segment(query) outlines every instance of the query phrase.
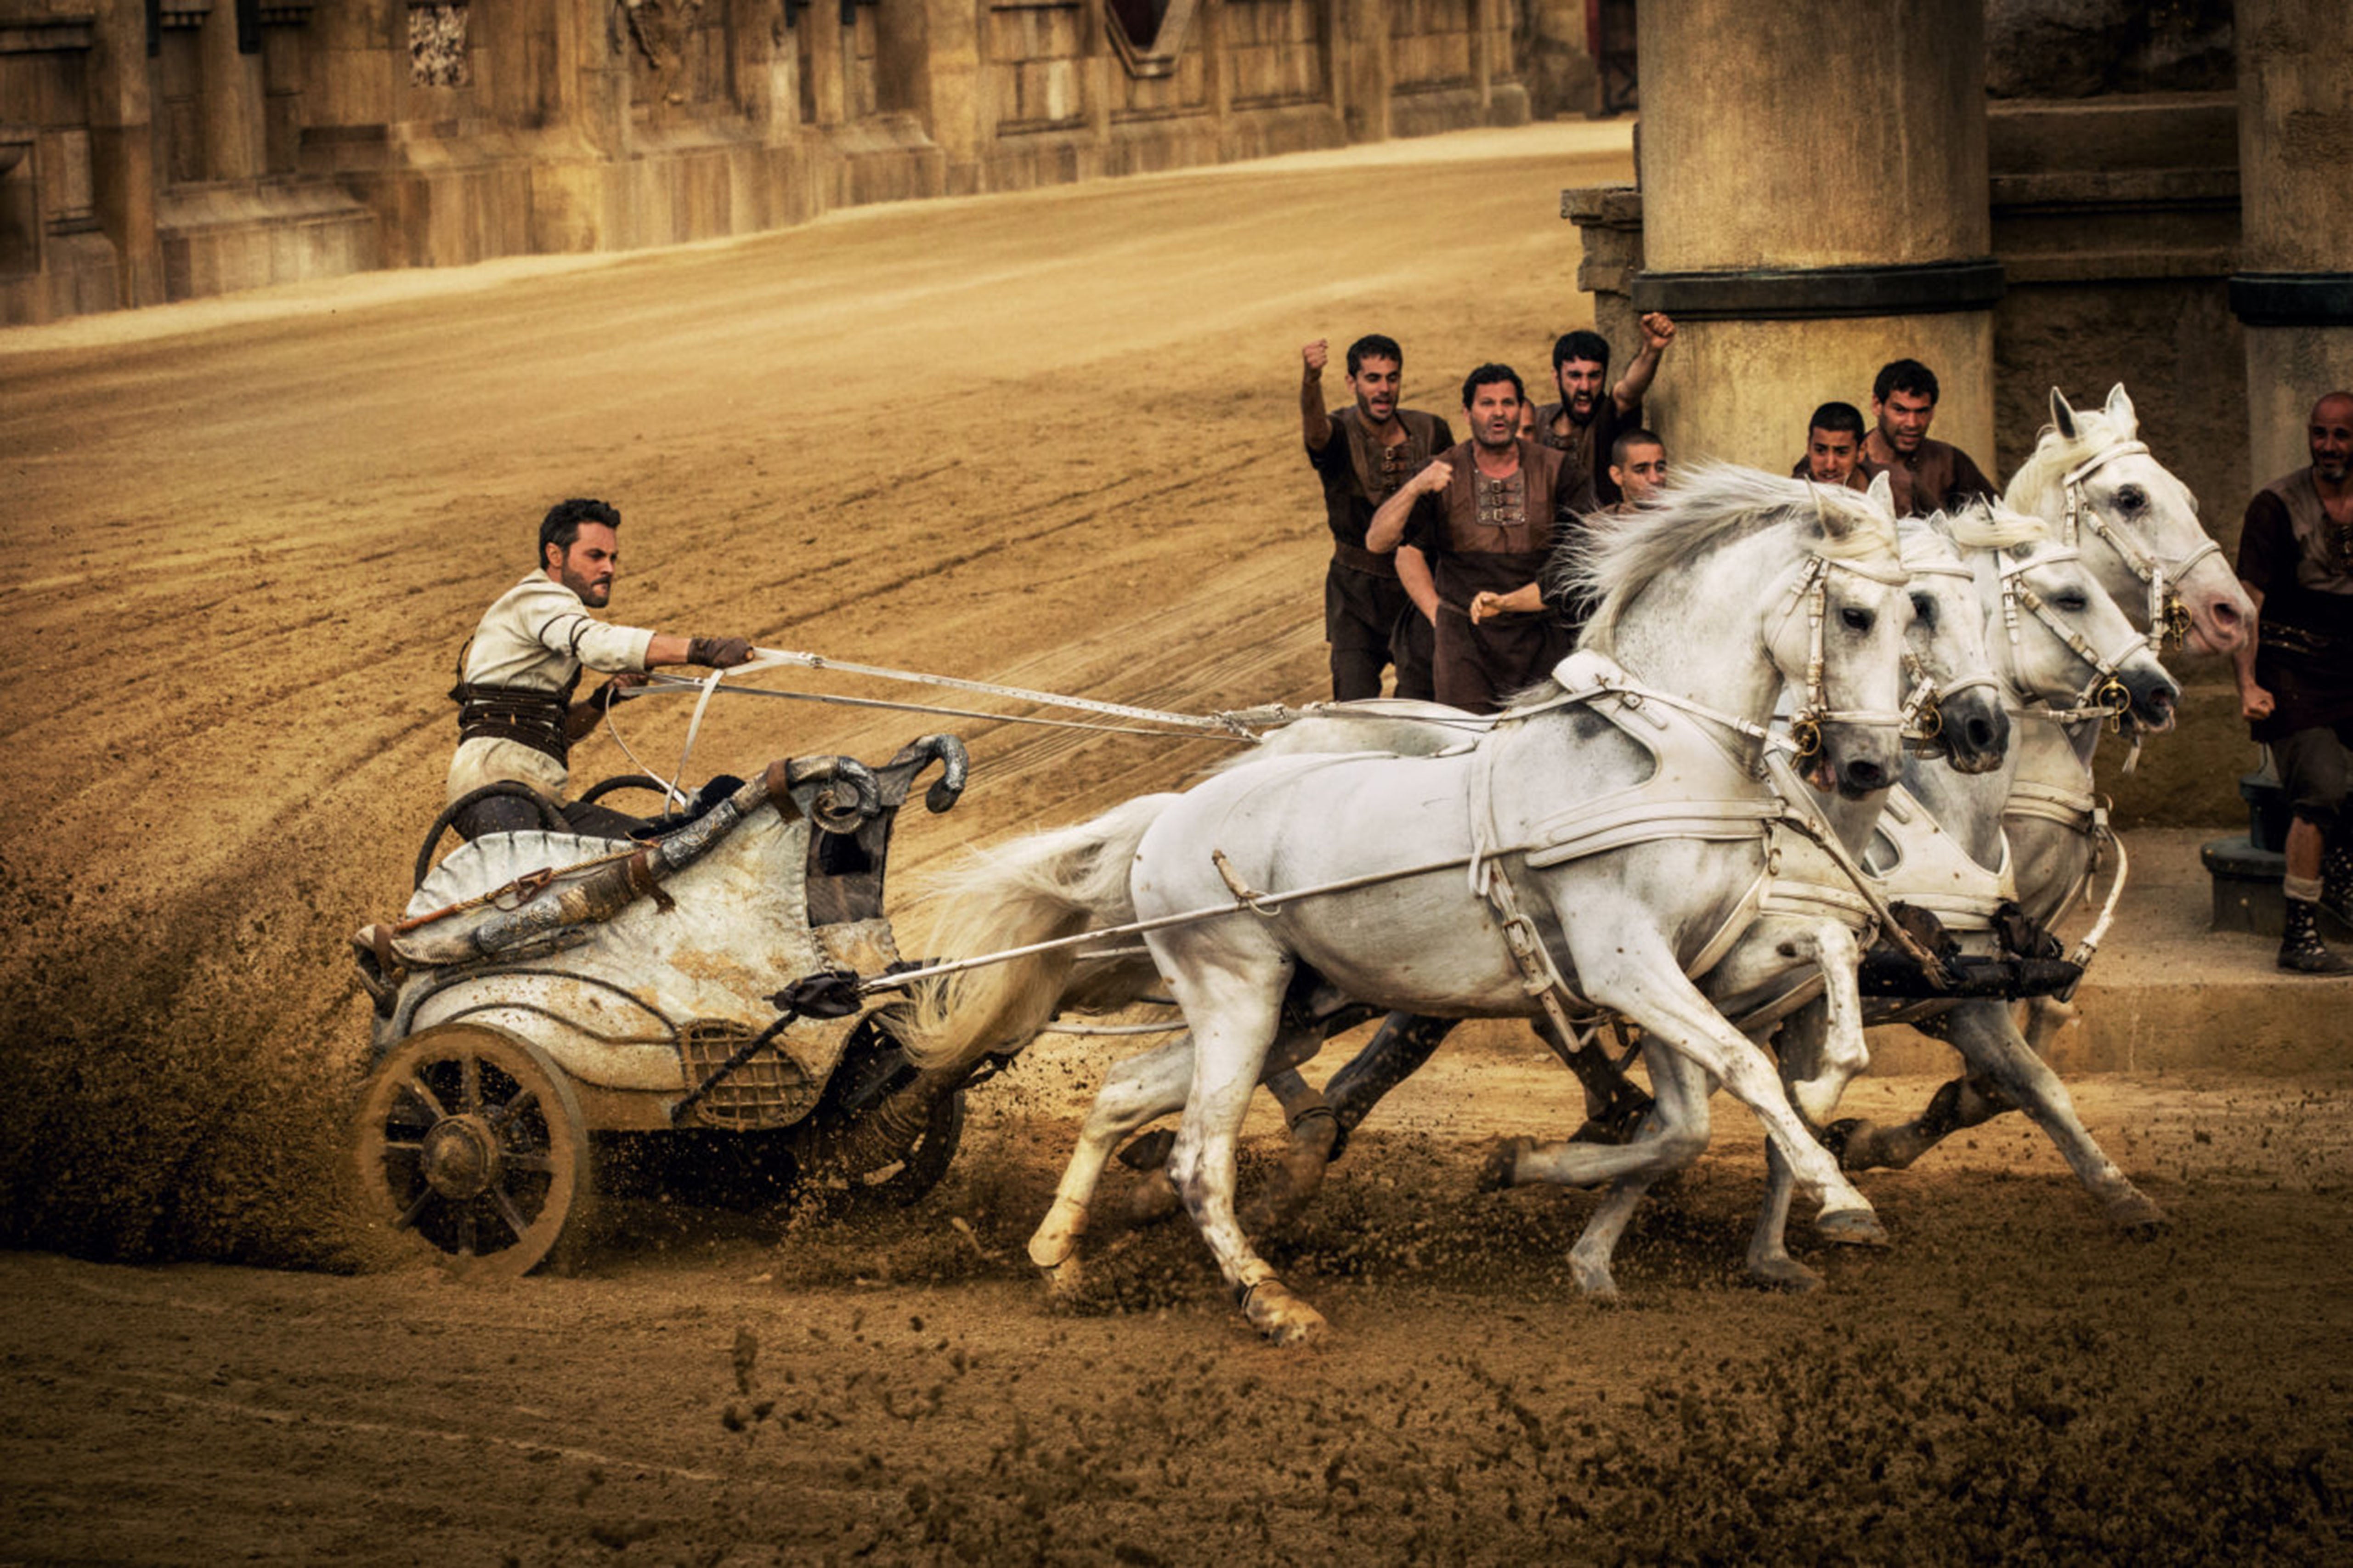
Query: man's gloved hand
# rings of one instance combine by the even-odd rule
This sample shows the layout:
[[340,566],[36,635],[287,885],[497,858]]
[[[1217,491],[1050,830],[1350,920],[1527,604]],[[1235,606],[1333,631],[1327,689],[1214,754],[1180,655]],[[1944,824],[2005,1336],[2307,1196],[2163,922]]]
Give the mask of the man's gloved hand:
[[721,669],[735,667],[750,662],[753,657],[753,646],[749,640],[738,637],[697,637],[691,639],[688,662]]
[[600,685],[586,701],[598,714],[607,712],[613,704],[624,700],[647,684],[648,678],[644,673],[632,672],[616,675]]

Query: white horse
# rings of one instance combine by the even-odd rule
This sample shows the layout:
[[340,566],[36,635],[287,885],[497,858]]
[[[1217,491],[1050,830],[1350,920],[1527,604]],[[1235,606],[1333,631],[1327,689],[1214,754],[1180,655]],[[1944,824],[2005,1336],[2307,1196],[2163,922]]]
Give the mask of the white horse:
[[[2195,497],[2139,443],[2131,400],[2119,384],[2101,411],[2076,411],[2055,387],[2051,396],[2052,422],[2007,488],[2005,506],[2044,518],[2062,545],[2072,545],[2137,629],[2154,636],[2186,615],[2191,649],[2227,654],[2242,645],[2255,619],[2252,602],[2197,517]],[[1892,1128],[1854,1121],[1831,1128],[1847,1168],[1905,1167],[1950,1132],[2017,1107],[2042,1128],[2114,1223],[2136,1234],[2149,1234],[2166,1223],[2161,1209],[2135,1187],[2091,1137],[2042,1054],[2073,1009],[2051,998],[2030,1002],[2028,1030],[2021,1034],[2009,1007],[1990,1001],[1957,1004],[1919,1026],[1955,1045],[1968,1072],[1943,1087],[1922,1115]],[[1911,770],[1905,781],[1935,818],[1989,866],[2008,850],[2021,906],[2040,925],[2053,922],[2086,886],[2104,841],[2095,809],[2092,760],[2103,726],[2095,722],[2054,723],[2029,721],[2003,791],[1992,780],[1970,781]]]
[[[1304,969],[1360,1002],[1433,1014],[1535,1017],[1548,979],[1579,1002],[1636,1022],[1659,1048],[1685,1054],[1750,1106],[1822,1210],[1817,1224],[1831,1237],[1883,1239],[1869,1205],[1801,1127],[1760,1051],[1717,1015],[1684,975],[1712,964],[1751,920],[1766,883],[1765,821],[1781,810],[1757,777],[1758,741],[1784,682],[1799,683],[1821,739],[1808,779],[1852,797],[1884,789],[1897,767],[1902,640],[1913,615],[1892,526],[1866,499],[1744,471],[1715,469],[1684,484],[1659,508],[1592,537],[1579,574],[1598,602],[1579,653],[1562,667],[1578,691],[1546,683],[1524,697],[1519,713],[1457,756],[1281,758],[1237,768],[1154,810],[1135,849],[1129,886],[1139,917],[1166,917],[1247,897],[1246,911],[1150,930],[1145,940],[1192,1026],[1196,1070],[1170,1174],[1250,1321],[1277,1341],[1312,1334],[1324,1321],[1252,1253],[1232,1213],[1235,1140],[1293,985]],[[986,1052],[1008,1019],[1058,999],[1068,963],[1042,978],[1047,1001],[1005,1005],[1029,987],[1000,978],[988,1008],[967,1021],[953,984],[932,998],[907,1040],[911,1056],[931,1065]],[[1099,828],[1093,844],[1069,843],[1083,871],[1101,877],[1128,842]],[[1327,885],[1328,895],[1283,900],[1287,892]]]
[[[1699,983],[1708,1001],[1755,1039],[1829,983],[1832,1012],[1843,1023],[1789,1090],[1802,1112],[1824,1121],[1848,1080],[1868,1065],[1854,979],[1858,938],[1871,925],[1871,908],[1821,850],[1793,830],[1776,828],[1777,857],[1784,863],[1755,921]],[[1915,616],[1905,636],[1908,673],[1936,731],[1919,743],[1951,748],[1958,767],[1979,772],[2000,765],[2010,736],[1970,574],[1947,535],[1925,523],[1904,524],[1900,542]],[[1072,1291],[1081,1277],[1075,1250],[1108,1159],[1131,1132],[1183,1107],[1194,1067],[1190,1037],[1180,1037],[1116,1065],[1092,1103],[1050,1211],[1029,1248],[1056,1294]],[[1252,1233],[1311,1197],[1340,1129],[1293,1065],[1362,1013],[1348,1010],[1288,1020],[1266,1078],[1293,1126],[1293,1149],[1243,1220]],[[1461,744],[1482,721],[1436,704],[1359,703],[1291,725],[1271,737],[1266,749],[1286,755],[1374,750],[1426,757]],[[1548,1179],[1586,1185],[1620,1173],[1630,1156],[1601,1153],[1589,1142],[1542,1147],[1520,1139],[1488,1173],[1494,1185]],[[1687,1077],[1665,1086],[1679,1104],[1662,1115],[1677,1137],[1645,1140],[1635,1158],[1654,1176],[1696,1157],[1708,1140],[1705,1105],[1691,1103]],[[1455,1024],[1452,1019],[1419,1017],[1391,1025],[1380,1085],[1355,1097],[1354,1114],[1417,1066]],[[1851,854],[1862,851],[1883,800],[1876,794],[1851,801],[1834,794],[1812,797],[1817,810]],[[1571,1258],[1577,1279],[1589,1294],[1614,1295],[1608,1258],[1620,1224],[1590,1228]],[[1778,1228],[1750,1251],[1750,1268],[1766,1282],[1799,1289],[1820,1285],[1820,1277],[1788,1256]],[[1129,971],[1129,987],[1094,1000],[1125,1002],[1155,983],[1148,965]],[[1801,859],[1816,872],[1811,886],[1799,886],[1792,874]],[[1103,926],[1129,918],[1124,907],[1098,912]]]

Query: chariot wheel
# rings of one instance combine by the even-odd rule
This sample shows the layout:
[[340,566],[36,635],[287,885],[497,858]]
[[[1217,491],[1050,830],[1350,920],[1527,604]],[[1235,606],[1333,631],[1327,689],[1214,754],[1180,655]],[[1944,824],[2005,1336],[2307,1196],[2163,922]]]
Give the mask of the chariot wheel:
[[363,1208],[369,1221],[400,1234],[461,1278],[513,1278],[528,1272],[584,1234],[592,1195],[590,1142],[577,1099],[567,1078],[538,1046],[503,1030],[472,1023],[427,1028],[404,1041],[385,1057],[365,1088],[356,1126],[355,1149]]
[[913,1204],[931,1192],[944,1177],[960,1144],[965,1120],[965,1092],[961,1087],[934,1100],[920,1135],[896,1161],[874,1170],[849,1175],[847,1183],[855,1193],[883,1199],[902,1207]]

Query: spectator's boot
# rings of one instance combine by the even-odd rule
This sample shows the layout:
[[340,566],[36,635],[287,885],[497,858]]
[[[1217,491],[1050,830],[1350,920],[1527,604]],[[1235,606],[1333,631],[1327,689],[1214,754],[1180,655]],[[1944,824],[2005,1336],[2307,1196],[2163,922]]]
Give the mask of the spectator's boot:
[[2327,836],[2321,867],[2320,928],[2326,936],[2340,940],[2353,941],[2353,825],[2334,829]]
[[2318,903],[2314,900],[2291,896],[2285,900],[2286,921],[2276,967],[2293,972],[2321,975],[2353,975],[2353,961],[2333,951],[2323,941],[2317,928]]

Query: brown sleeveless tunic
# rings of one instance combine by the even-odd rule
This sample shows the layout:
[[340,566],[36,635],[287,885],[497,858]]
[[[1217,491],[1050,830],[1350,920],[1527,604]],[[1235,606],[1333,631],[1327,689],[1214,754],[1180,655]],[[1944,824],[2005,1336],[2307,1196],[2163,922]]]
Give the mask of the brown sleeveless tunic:
[[1428,556],[1440,599],[1433,658],[1437,701],[1474,712],[1497,712],[1508,693],[1542,678],[1574,648],[1576,630],[1551,604],[1541,611],[1509,613],[1473,627],[1468,608],[1480,591],[1508,593],[1543,577],[1563,527],[1579,525],[1571,497],[1563,493],[1567,460],[1560,450],[1525,440],[1517,443],[1518,471],[1500,481],[1478,471],[1475,442],[1461,442],[1442,454],[1453,474],[1445,491],[1419,498],[1405,540]]
[[2308,467],[2274,481],[2255,495],[2246,512],[2239,550],[2238,575],[2263,594],[2255,678],[2276,699],[2274,715],[2252,727],[2255,740],[2270,742],[2299,730],[2338,726],[2353,720],[2353,529],[2338,527],[2328,519]]

